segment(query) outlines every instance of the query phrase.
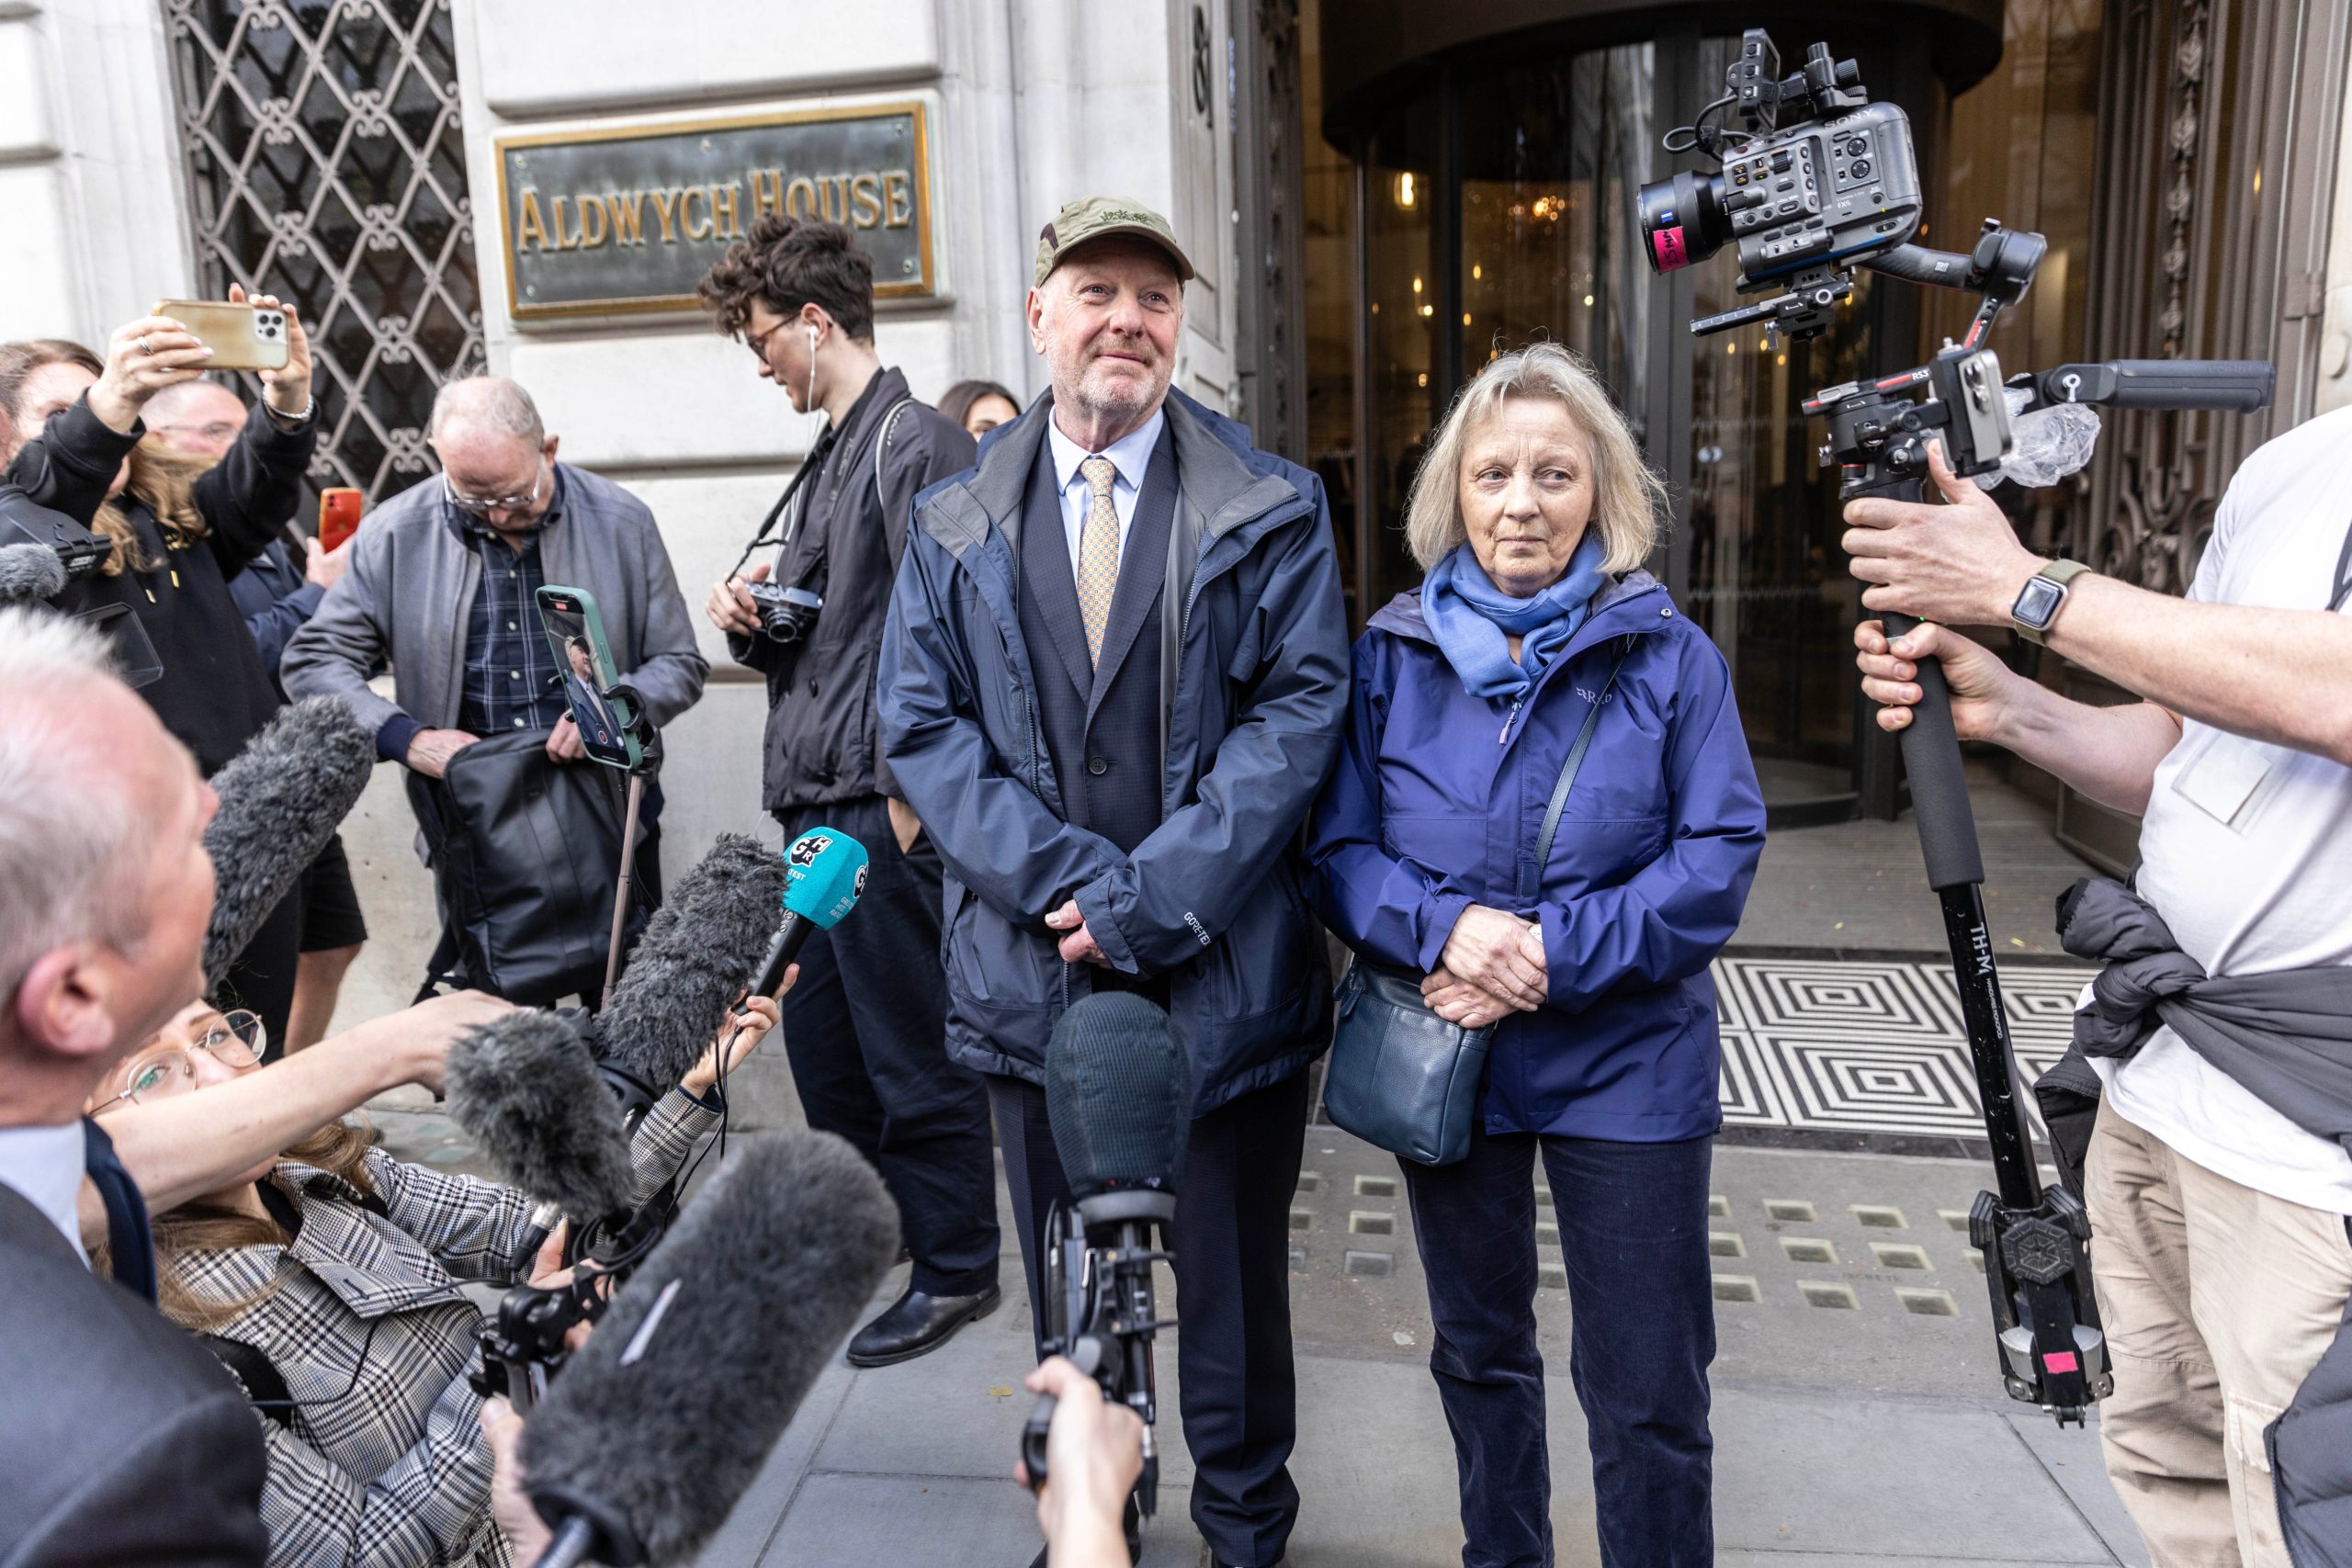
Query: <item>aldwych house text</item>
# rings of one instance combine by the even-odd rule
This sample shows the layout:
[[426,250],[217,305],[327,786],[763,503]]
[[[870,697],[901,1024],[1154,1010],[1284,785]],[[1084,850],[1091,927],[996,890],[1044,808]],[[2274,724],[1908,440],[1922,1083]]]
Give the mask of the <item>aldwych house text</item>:
[[547,196],[529,188],[516,194],[513,230],[516,250],[551,252],[699,241],[741,239],[749,223],[770,209],[831,220],[855,230],[906,228],[913,220],[911,171],[903,169],[787,177],[782,168],[749,170],[747,181],[680,185],[601,193],[582,191]]

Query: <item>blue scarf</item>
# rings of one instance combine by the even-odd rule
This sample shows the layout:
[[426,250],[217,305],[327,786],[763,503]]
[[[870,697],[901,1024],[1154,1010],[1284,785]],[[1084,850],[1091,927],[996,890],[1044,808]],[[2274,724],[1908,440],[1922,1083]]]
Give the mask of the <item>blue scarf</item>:
[[[1466,541],[1429,570],[1421,591],[1421,613],[1442,651],[1471,695],[1487,698],[1524,695],[1583,623],[1598,592],[1610,580],[1600,566],[1606,549],[1598,533],[1590,530],[1577,547],[1561,580],[1529,598],[1510,597],[1493,584]],[[1512,661],[1506,638],[1512,634],[1522,638],[1519,661]]]

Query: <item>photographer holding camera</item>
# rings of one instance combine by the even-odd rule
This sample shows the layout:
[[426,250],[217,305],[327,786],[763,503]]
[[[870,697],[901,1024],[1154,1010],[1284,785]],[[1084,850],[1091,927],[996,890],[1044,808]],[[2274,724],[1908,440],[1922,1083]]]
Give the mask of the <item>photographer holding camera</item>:
[[[813,935],[801,957],[804,979],[786,1006],[786,1045],[808,1124],[846,1137],[881,1171],[899,1206],[913,1267],[907,1292],[850,1342],[852,1365],[880,1366],[922,1355],[1000,1302],[990,1114],[979,1078],[945,1053],[947,996],[940,953],[943,872],[937,850],[908,807],[876,740],[876,658],[916,493],[973,462],[972,438],[910,394],[901,371],[882,367],[873,345],[872,264],[841,224],[770,213],[709,270],[699,290],[719,330],[752,349],[760,376],[782,387],[797,412],[823,412],[827,423],[768,523],[783,527],[775,559],[714,585],[706,608],[739,662],[765,675],[770,705],[764,741],[763,799],[789,839],[822,823],[856,838],[873,857],[855,920]],[[764,525],[744,558],[768,539]]]
[[[2352,961],[2352,622],[2336,614],[2352,595],[2352,544],[2343,503],[2352,480],[2352,409],[2319,416],[2256,451],[2231,481],[2186,601],[2028,552],[1991,498],[1930,454],[1941,507],[1869,498],[1849,504],[1845,543],[1867,607],[1933,621],[1891,641],[1877,620],[1857,627],[1858,662],[1884,730],[1905,730],[1920,698],[1917,660],[1940,660],[1960,737],[1996,742],[2108,807],[2143,816],[2134,893],[2104,885],[2187,972],[2235,983],[2260,1024],[2324,1062],[2335,1041],[2312,1038],[2334,1009],[2290,1010],[2289,989],[2338,982]],[[2153,1008],[2118,1055],[2090,1057],[2104,1089],[2084,1171],[2095,1276],[2116,1386],[2102,1406],[2101,1439],[2110,1477],[2159,1562],[2287,1565],[2266,1437],[2338,1333],[2352,1288],[2352,1155],[2313,1124],[2352,1125],[2352,1099],[2314,1072],[2296,1097],[2257,1094],[2172,1026],[2155,1027]],[[1999,626],[2013,619],[2023,634],[2142,697],[2138,704],[2100,709],[2059,697],[1948,626]],[[2088,1001],[2084,1025],[2102,1013],[2103,995]],[[2076,925],[2074,894],[2061,919]]]

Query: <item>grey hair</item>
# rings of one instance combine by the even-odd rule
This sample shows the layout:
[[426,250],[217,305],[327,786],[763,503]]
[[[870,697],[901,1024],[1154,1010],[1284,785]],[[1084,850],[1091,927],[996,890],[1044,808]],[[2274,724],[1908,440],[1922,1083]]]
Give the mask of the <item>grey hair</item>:
[[144,825],[133,787],[109,759],[114,744],[76,714],[91,685],[114,680],[112,649],[105,637],[80,623],[40,608],[0,609],[0,998],[11,997],[40,956],[71,942],[101,939],[122,952],[134,949],[148,925],[136,902]]
[[1406,540],[1425,571],[1465,540],[1467,535],[1459,502],[1460,471],[1471,435],[1489,420],[1507,398],[1548,399],[1560,403],[1587,438],[1595,487],[1591,525],[1598,529],[1606,549],[1602,570],[1618,574],[1642,565],[1657,545],[1667,501],[1665,484],[1645,463],[1633,433],[1597,375],[1581,358],[1557,344],[1543,341],[1493,360],[1458,392],[1415,476],[1405,511]]
[[435,394],[427,426],[427,437],[437,439],[447,423],[458,421],[524,439],[536,447],[545,441],[544,426],[533,399],[520,384],[504,377],[480,375],[446,382]]

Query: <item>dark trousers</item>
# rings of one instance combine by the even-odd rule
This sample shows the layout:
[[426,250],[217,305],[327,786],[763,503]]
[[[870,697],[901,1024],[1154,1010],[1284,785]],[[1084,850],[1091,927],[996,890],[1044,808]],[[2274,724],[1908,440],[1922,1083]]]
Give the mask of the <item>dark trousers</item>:
[[275,907],[237,957],[232,960],[217,988],[216,998],[222,1008],[250,1010],[262,1019],[266,1033],[266,1061],[282,1056],[298,972],[301,930],[301,897],[299,886]]
[[1706,1214],[1712,1139],[1651,1144],[1479,1133],[1464,1161],[1434,1168],[1402,1160],[1436,1330],[1431,1363],[1456,1449],[1466,1568],[1546,1568],[1554,1562],[1543,1376],[1533,1306],[1539,1279],[1532,1167],[1540,1147],[1557,1217],[1572,1313],[1570,1374],[1589,1425],[1601,1562],[1608,1568],[1696,1568],[1713,1562],[1708,1369],[1715,1348]]
[[[1243,1096],[1193,1122],[1173,1226],[1176,1334],[1183,1433],[1195,1466],[1191,1515],[1220,1562],[1259,1566],[1279,1560],[1296,1518],[1299,1495],[1285,1466],[1295,1438],[1295,1392],[1288,1296],[1288,1208],[1299,1173],[1306,1114],[1307,1076],[1304,1073]],[[988,1078],[1039,1340],[1046,1333],[1038,1243],[1050,1204],[1069,1200],[1069,1188],[1056,1154],[1043,1089],[1020,1079]]]
[[948,1059],[944,1040],[947,1003],[941,950],[942,866],[926,833],[902,856],[881,796],[778,814],[789,839],[820,825],[830,826],[865,845],[869,857],[867,882],[854,909],[830,931],[814,931],[799,955],[800,978],[782,1004],[782,1026],[797,1092],[809,1125],[847,1138],[879,1170],[897,1204],[913,1263],[911,1288],[934,1295],[974,1295],[997,1283],[1000,1243],[989,1105],[979,1076]]

